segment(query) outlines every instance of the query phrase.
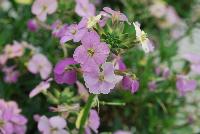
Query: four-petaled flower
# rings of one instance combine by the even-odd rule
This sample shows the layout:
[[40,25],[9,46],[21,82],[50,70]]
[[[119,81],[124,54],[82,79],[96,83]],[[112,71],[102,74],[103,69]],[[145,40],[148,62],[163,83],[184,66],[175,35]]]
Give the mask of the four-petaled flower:
[[105,62],[107,57],[108,57],[110,51],[108,45],[105,43],[100,42],[100,38],[98,34],[96,32],[93,31],[86,33],[81,42],[83,44],[76,48],[76,49],[73,56],[75,61],[81,64],[83,71],[91,71],[97,68],[98,68],[99,65],[104,63]]
[[28,63],[28,69],[31,73],[35,74],[40,73],[41,78],[43,79],[47,79],[49,76],[52,70],[52,65],[48,59],[42,54],[35,54],[30,60]]
[[89,0],[76,0],[76,4],[75,11],[79,16],[88,18],[89,17],[94,16],[96,12],[96,8],[95,8],[94,4],[90,3]]
[[57,8],[57,0],[35,0],[35,1],[32,6],[32,13],[35,14],[40,21],[45,21],[47,17],[47,14],[51,14],[55,12]]
[[75,42],[79,42],[83,37],[87,31],[86,25],[87,23],[85,18],[84,18],[78,23],[80,24],[72,24],[66,28],[66,30],[63,34],[61,38],[60,43],[63,44],[68,41],[73,40]]
[[62,83],[70,84],[70,85],[75,83],[77,79],[76,72],[76,70],[72,69],[69,68],[70,65],[74,65],[77,64],[74,60],[73,58],[66,58],[66,59],[59,61],[56,65],[54,69],[54,73],[55,81],[59,84],[64,84]]
[[121,76],[116,75],[114,72],[114,65],[111,63],[107,62],[103,64],[102,63],[102,67],[92,71],[93,72],[85,72],[83,75],[86,84],[87,85],[85,86],[89,88],[89,92],[95,94],[101,94],[99,93],[107,94],[111,91],[110,90],[114,88],[117,83],[121,80]]
[[41,133],[42,131],[42,134],[67,134],[69,133],[65,130],[66,124],[67,126],[65,119],[59,116],[55,116],[48,119],[46,116],[42,116],[39,120],[38,124],[38,128]]

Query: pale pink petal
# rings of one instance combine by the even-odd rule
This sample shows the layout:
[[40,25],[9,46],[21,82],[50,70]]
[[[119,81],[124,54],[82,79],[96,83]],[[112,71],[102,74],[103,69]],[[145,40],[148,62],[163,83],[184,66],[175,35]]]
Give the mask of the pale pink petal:
[[82,45],[84,45],[84,47],[89,48],[90,48],[94,45],[99,43],[100,42],[100,38],[98,34],[94,31],[93,31],[86,33],[84,37],[83,37],[81,41]]
[[74,42],[79,42],[83,37],[87,31],[87,30],[88,29],[84,28],[79,30],[78,31],[74,37],[73,41],[74,39]]
[[80,45],[79,48],[78,46],[74,52],[73,57],[75,61],[82,64],[86,62],[88,58],[87,51],[83,45]]
[[53,116],[55,117],[51,117],[49,120],[50,123],[53,128],[61,129],[65,128],[67,124],[66,123],[65,119],[59,116]]
[[67,41],[72,40],[73,37],[71,35],[68,35],[61,37],[60,43],[63,44],[66,42],[69,42]]
[[47,117],[46,116],[42,116],[39,121],[38,126],[38,128],[40,132],[49,133],[50,134],[50,129],[51,129],[49,121]]
[[113,12],[116,12],[109,7],[104,7],[103,10],[108,13],[113,14]]
[[55,12],[57,8],[58,5],[57,0],[47,0],[47,8],[48,6],[47,10],[48,14],[51,14]]
[[32,61],[34,60],[30,60],[28,64],[28,69],[31,73],[35,74],[39,72],[38,66]]
[[47,82],[42,82],[37,86],[35,87],[37,88],[35,88],[30,92],[29,97],[31,98],[35,96],[41,92],[48,89],[50,86],[51,85]]
[[93,57],[95,60],[95,61],[97,64],[101,64],[105,62],[107,57],[108,57],[110,51],[108,45],[106,43],[102,43],[99,45],[95,46],[95,53]]
[[40,0],[35,0],[35,1],[32,6],[32,10],[31,10],[33,14],[37,15],[41,13],[43,9],[42,6],[42,1]]
[[37,16],[38,19],[43,22],[45,21],[47,17],[47,13],[44,11],[39,14]]

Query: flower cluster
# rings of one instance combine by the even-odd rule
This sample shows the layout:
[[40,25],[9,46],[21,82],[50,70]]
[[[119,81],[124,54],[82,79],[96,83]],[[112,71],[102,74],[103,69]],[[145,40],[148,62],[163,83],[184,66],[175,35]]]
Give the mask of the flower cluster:
[[[6,44],[0,55],[0,67],[1,71],[4,75],[4,81],[9,84],[17,83],[19,78],[23,76],[27,78],[26,74],[31,75],[31,82],[36,82],[32,79],[39,79],[35,88],[31,86],[28,88],[34,88],[29,92],[29,98],[37,100],[37,95],[40,94],[44,95],[52,106],[47,106],[50,112],[55,112],[55,114],[40,115],[34,116],[39,132],[43,134],[62,134],[77,133],[84,134],[99,133],[100,122],[99,111],[99,105],[125,105],[126,102],[112,102],[100,101],[106,94],[115,95],[114,91],[124,89],[125,95],[123,96],[128,102],[133,100],[126,97],[134,95],[143,99],[143,90],[139,88],[148,89],[148,94],[159,93],[158,88],[171,88],[168,83],[177,88],[180,97],[184,96],[189,92],[194,91],[198,85],[197,81],[192,76],[200,75],[200,55],[188,53],[181,58],[185,60],[185,65],[181,71],[173,71],[171,62],[164,63],[164,57],[161,52],[153,53],[156,49],[155,45],[157,43],[154,38],[149,36],[143,29],[143,24],[129,18],[125,14],[118,10],[114,10],[109,7],[104,7],[99,11],[96,10],[95,4],[88,0],[77,0],[68,2],[75,7],[68,13],[69,17],[73,16],[76,21],[72,23],[67,19],[59,17],[63,9],[59,7],[62,0],[34,0],[32,5],[31,12],[35,17],[28,20],[27,25],[28,30],[32,32],[39,32],[43,29],[49,31],[54,38],[50,42],[57,48],[55,57],[50,57],[50,53],[42,53],[43,50],[25,42],[19,42],[15,41],[11,44]],[[21,111],[15,102],[7,102],[0,99],[0,133],[7,134],[24,134],[26,131],[27,118],[20,114]],[[165,3],[156,0],[149,8],[151,15],[155,17],[158,22],[159,27],[168,29],[179,25],[181,20],[173,8]],[[166,112],[165,102],[156,97],[156,103]],[[130,134],[133,132],[120,130],[115,130],[114,134]],[[132,59],[132,54],[128,55],[131,49],[133,54],[141,54]],[[154,101],[150,101],[147,105],[145,104],[145,108],[153,105]],[[48,17],[54,13],[55,14],[50,21]],[[159,49],[165,49],[163,43]],[[142,104],[134,101],[134,105]],[[127,6],[125,1],[120,3]],[[62,54],[62,50],[65,56],[60,58]],[[177,34],[175,30],[170,32]],[[173,55],[170,51],[168,55]],[[28,36],[24,33],[24,37]],[[127,63],[127,55],[129,59]],[[154,109],[150,112],[154,113]],[[79,16],[74,17],[75,14]]]
[[19,110],[17,103],[13,101],[11,101],[7,102],[1,99],[0,102],[0,132],[4,134],[25,134],[26,130],[26,129],[27,118],[20,114],[21,110],[20,108]]

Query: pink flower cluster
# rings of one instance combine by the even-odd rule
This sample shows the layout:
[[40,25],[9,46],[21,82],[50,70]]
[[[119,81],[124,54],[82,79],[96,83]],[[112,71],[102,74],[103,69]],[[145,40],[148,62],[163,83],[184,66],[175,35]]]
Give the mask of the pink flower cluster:
[[[55,81],[59,84],[74,84],[77,79],[77,72],[83,73],[83,77],[85,82],[86,87],[89,88],[90,93],[98,94],[102,93],[107,94],[121,81],[123,77],[115,73],[116,70],[124,71],[127,69],[121,70],[116,67],[115,63],[111,61],[108,61],[108,56],[112,55],[108,43],[102,42],[99,33],[92,28],[97,24],[103,27],[102,23],[106,24],[107,19],[112,19],[113,22],[118,21],[124,22],[128,22],[128,18],[124,14],[119,11],[115,11],[107,7],[103,8],[104,11],[100,12],[100,15],[94,16],[96,12],[93,12],[94,6],[87,0],[76,0],[76,12],[79,16],[83,17],[81,21],[77,24],[73,24],[69,25],[65,24],[58,20],[51,26],[53,35],[59,38],[62,45],[67,42],[71,40],[76,43],[81,43],[75,50],[72,58],[67,58],[58,62],[54,69],[54,75]],[[123,80],[123,85],[126,89],[130,89],[133,93],[137,91],[139,87],[139,82],[134,78],[130,76],[126,76]],[[137,38],[142,38],[144,31],[141,31],[141,37]],[[76,68],[79,63],[81,68]],[[121,59],[121,60],[120,66],[124,63]],[[149,47],[147,52],[151,51]],[[146,43],[142,43],[145,47]],[[103,18],[100,17],[103,16]],[[143,42],[143,40],[140,41]]]
[[27,120],[24,116],[20,114],[21,110],[20,108],[19,110],[17,103],[13,101],[11,101],[7,102],[1,99],[0,100],[0,132],[3,134],[25,134],[26,130],[26,126]]
[[65,129],[67,125],[67,124],[64,118],[63,118],[59,116],[55,116],[48,119],[46,116],[42,116],[42,118],[41,116],[38,122],[38,127],[39,131],[43,134],[68,134],[68,133]]
[[16,70],[16,66],[9,66],[9,67],[6,65],[8,61],[9,60],[13,59],[18,58],[24,55],[25,49],[24,44],[23,46],[23,42],[21,43],[20,43],[16,41],[13,41],[15,42],[11,45],[9,44],[4,47],[3,52],[0,56],[0,65],[1,71],[5,74],[4,77],[4,81],[7,83],[16,83],[20,74],[18,70]]

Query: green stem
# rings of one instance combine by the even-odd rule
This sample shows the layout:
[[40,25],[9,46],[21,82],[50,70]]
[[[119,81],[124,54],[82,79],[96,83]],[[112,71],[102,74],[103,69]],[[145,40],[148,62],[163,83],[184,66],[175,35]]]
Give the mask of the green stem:
[[103,105],[107,105],[118,106],[123,106],[127,105],[123,102],[110,102],[100,101],[99,103]]
[[85,124],[89,115],[90,110],[92,106],[93,101],[95,97],[94,93],[93,95],[92,93],[89,97],[87,102],[84,108],[83,115],[81,119],[80,124],[79,134],[83,134],[84,132]]

